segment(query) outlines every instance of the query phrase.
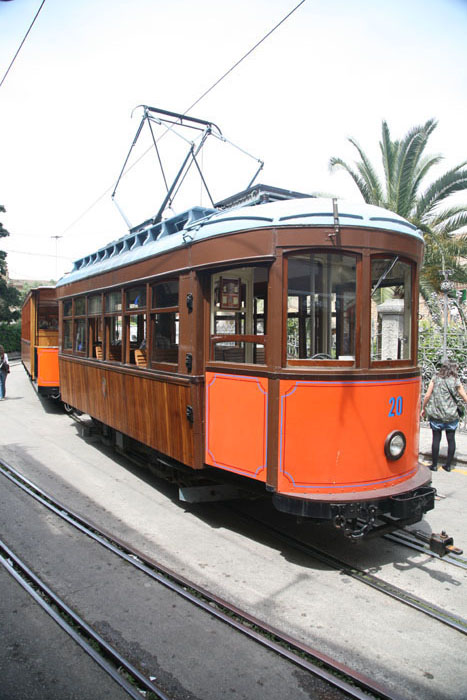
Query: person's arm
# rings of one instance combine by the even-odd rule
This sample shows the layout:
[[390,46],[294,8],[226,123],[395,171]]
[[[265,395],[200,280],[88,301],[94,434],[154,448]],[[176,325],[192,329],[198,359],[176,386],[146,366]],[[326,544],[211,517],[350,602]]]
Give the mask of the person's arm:
[[464,401],[465,402],[467,403],[467,393],[464,388],[462,384],[459,384],[457,388],[459,394]]
[[425,412],[426,406],[432,393],[434,386],[434,382],[435,381],[431,380],[424,398],[422,408],[421,414],[423,418],[425,416]]

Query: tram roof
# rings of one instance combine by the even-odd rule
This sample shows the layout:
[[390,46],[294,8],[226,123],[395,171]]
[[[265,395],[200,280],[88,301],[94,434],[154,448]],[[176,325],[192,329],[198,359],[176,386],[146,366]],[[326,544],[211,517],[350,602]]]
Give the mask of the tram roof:
[[61,286],[148,258],[199,241],[222,235],[249,230],[274,227],[334,227],[334,204],[337,200],[338,220],[340,226],[377,229],[408,235],[423,240],[422,232],[400,216],[386,209],[371,205],[289,192],[292,197],[261,203],[254,200],[226,209],[195,206],[175,216],[155,224],[150,220],[130,230],[128,234],[90,254],[75,261],[73,269],[58,281],[57,286]]

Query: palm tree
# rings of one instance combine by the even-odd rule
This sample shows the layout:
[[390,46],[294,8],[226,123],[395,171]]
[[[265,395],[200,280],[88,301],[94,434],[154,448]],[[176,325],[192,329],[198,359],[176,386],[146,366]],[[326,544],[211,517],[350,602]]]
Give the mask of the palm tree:
[[451,272],[451,280],[467,283],[467,266],[462,262],[467,256],[467,207],[460,205],[445,206],[448,198],[457,193],[467,190],[467,161],[462,162],[439,177],[422,192],[422,186],[430,170],[443,159],[440,155],[424,155],[427,142],[437,125],[437,121],[431,118],[423,125],[413,127],[402,140],[392,140],[386,120],[382,124],[382,137],[379,143],[383,162],[384,182],[380,177],[363,150],[353,138],[348,139],[358,152],[360,160],[352,167],[340,158],[332,157],[329,162],[330,169],[342,168],[351,176],[366,202],[386,208],[404,217],[424,232],[426,246],[425,261],[422,273],[421,290],[426,299],[432,290],[439,291],[441,282],[440,270],[448,268]]

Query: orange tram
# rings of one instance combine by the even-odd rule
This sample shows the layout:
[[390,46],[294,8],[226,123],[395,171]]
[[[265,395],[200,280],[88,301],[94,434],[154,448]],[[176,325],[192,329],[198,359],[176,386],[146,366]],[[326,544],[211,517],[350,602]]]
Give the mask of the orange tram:
[[42,286],[30,290],[24,302],[22,309],[21,340],[21,359],[24,367],[29,375],[34,387],[39,394],[45,397],[56,399],[60,399],[58,352],[58,305],[55,287]]
[[230,472],[243,484],[269,493],[277,510],[312,519],[329,520],[353,539],[417,522],[435,503],[429,470],[418,462],[419,415],[421,382],[417,359],[418,281],[423,252],[423,235],[411,224],[392,212],[364,204],[351,204],[258,185],[209,208],[196,207],[156,224],[150,219],[116,241],[83,258],[58,282],[60,390],[63,402],[95,418],[118,443],[130,439],[149,448],[178,474],[190,472],[213,480]]

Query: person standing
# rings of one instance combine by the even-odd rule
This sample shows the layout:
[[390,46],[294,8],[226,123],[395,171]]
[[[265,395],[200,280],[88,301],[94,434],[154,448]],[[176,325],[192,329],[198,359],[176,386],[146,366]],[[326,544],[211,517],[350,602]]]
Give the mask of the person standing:
[[439,448],[443,430],[445,431],[448,445],[448,450],[446,463],[442,468],[450,473],[456,448],[455,433],[459,423],[458,405],[456,400],[457,394],[467,403],[467,394],[458,377],[457,366],[450,362],[444,362],[438,372],[433,378],[430,383],[423,401],[422,410],[422,419],[427,414],[432,432],[432,464],[429,469],[436,472],[438,468]]
[[4,400],[6,393],[6,381],[7,375],[9,371],[8,357],[4,350],[4,346],[0,345],[0,400]]

